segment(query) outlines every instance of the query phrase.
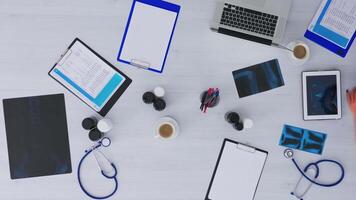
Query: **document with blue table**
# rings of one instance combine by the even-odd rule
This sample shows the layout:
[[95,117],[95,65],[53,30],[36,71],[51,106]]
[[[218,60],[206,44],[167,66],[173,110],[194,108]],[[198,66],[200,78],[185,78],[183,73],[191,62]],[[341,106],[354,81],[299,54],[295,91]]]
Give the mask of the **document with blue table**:
[[356,0],[323,0],[319,8],[307,30],[305,34],[305,37],[311,40],[333,52],[342,57],[346,56],[356,36]]
[[79,39],[75,39],[64,54],[62,56],[49,73],[49,75],[56,80],[93,109],[104,117],[119,98],[132,82],[131,79],[121,72],[90,48]]

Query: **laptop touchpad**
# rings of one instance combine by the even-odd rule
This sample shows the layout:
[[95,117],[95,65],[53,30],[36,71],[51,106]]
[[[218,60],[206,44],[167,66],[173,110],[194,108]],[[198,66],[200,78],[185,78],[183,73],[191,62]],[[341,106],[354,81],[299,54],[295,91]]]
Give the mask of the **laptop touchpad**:
[[245,3],[255,6],[260,7],[264,7],[266,0],[248,0],[246,1],[242,1]]

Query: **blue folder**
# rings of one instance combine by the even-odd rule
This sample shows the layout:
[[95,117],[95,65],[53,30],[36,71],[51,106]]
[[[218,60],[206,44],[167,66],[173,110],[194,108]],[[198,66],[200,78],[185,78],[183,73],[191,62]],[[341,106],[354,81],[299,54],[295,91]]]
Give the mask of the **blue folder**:
[[312,29],[314,30],[310,30],[308,28],[304,35],[305,37],[329,50],[342,57],[346,57],[347,54],[356,36],[356,31],[351,38],[346,38],[328,29],[320,24],[331,3],[334,0],[327,0],[327,1],[319,16],[315,25]]
[[[118,61],[155,72],[162,73],[165,65],[178,17],[181,6],[160,0],[134,0],[130,12],[120,48],[117,59]],[[166,19],[156,17],[162,13],[168,15]],[[159,48],[155,46],[161,47],[156,54],[152,53],[154,48]],[[157,36],[160,34],[154,34],[154,31],[161,31],[156,33],[164,34],[162,38]],[[154,45],[154,41],[163,43]],[[135,44],[136,41],[141,41],[141,44]],[[144,10],[147,13],[142,14]],[[155,22],[151,21],[156,18]],[[152,37],[156,35],[156,39]],[[142,48],[138,45],[143,45]],[[150,61],[150,56],[153,57]],[[142,15],[148,16],[146,18]],[[144,30],[148,30],[148,33]]]

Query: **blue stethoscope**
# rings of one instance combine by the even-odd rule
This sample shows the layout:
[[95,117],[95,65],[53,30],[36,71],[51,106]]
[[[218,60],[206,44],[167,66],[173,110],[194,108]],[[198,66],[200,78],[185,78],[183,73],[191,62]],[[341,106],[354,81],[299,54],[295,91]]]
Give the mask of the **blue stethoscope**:
[[[294,153],[292,149],[286,149],[284,152],[284,156],[289,159],[291,159],[295,166],[298,170],[302,176],[301,176],[296,185],[292,193],[290,194],[301,200],[303,200],[303,198],[309,190],[313,184],[323,187],[332,187],[337,185],[342,182],[343,178],[344,180],[345,172],[344,167],[338,162],[334,160],[324,159],[322,159],[318,161],[313,163],[309,163],[309,164],[305,166],[304,170],[301,169],[294,158]],[[326,162],[331,163],[336,165],[340,168],[341,172],[341,175],[338,180],[332,183],[321,183],[316,181],[316,180],[319,176],[319,170],[320,170],[318,165],[323,162],[326,163]],[[310,184],[305,188],[304,192],[298,193],[297,190],[300,184],[303,177],[308,180]],[[309,170],[314,170],[315,174],[314,177],[310,178],[311,177],[307,174]]]
[[[114,163],[110,162],[109,160],[98,148],[102,146],[106,147],[110,146],[111,142],[110,138],[105,137],[98,142],[94,146],[87,150],[86,150],[84,155],[80,161],[78,166],[77,175],[79,184],[83,192],[88,196],[94,199],[104,199],[108,198],[112,196],[116,193],[118,189],[117,170],[117,169]],[[102,174],[105,178],[109,179],[113,179],[115,183],[115,189],[109,194],[105,196],[95,196],[86,190],[83,185],[81,180],[80,171],[83,162],[88,155],[93,152],[94,156]],[[109,175],[106,173],[104,171],[101,167],[95,154],[94,155],[94,151],[98,152],[105,158],[108,163],[110,163],[113,169],[113,175]]]

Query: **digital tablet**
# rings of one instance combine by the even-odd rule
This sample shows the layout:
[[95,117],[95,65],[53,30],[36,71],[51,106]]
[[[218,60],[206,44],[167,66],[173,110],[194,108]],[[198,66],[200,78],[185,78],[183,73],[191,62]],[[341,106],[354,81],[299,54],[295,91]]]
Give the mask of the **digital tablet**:
[[337,119],[341,119],[341,94],[340,75],[340,71],[316,71],[312,72],[302,72],[303,92],[303,110],[304,120],[316,120]]
[[105,116],[128,87],[132,83],[131,79],[124,74],[103,58],[83,42],[77,38],[76,38],[61,57],[48,74],[52,77],[98,113],[103,116]]

